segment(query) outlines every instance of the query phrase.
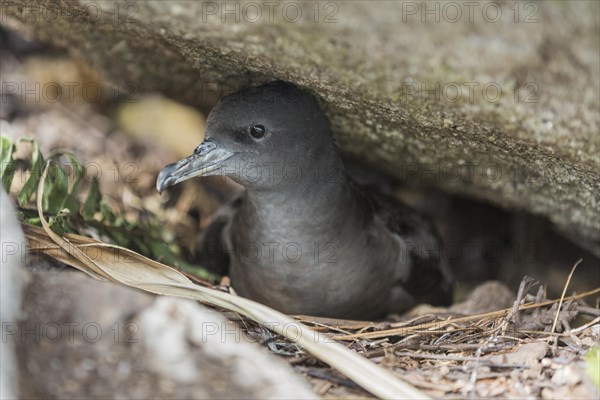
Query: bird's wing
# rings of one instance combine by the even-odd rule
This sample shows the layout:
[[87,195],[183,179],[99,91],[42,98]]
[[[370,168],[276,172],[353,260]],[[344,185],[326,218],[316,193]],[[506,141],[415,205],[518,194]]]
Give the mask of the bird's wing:
[[219,208],[211,218],[211,222],[206,230],[201,233],[197,241],[196,252],[198,258],[197,262],[204,268],[221,276],[228,275],[230,263],[230,257],[231,253],[228,248],[228,242],[225,237],[229,226],[233,218],[238,211],[243,197],[243,191],[233,195],[231,199],[225,204]]
[[407,278],[400,282],[402,288],[412,295],[417,303],[426,303],[434,305],[447,305],[451,303],[453,287],[453,278],[447,261],[444,257],[442,243],[431,221],[422,216],[398,200],[384,195],[371,195],[377,214],[384,220],[387,227],[391,232],[397,235],[404,244],[410,261],[410,271]]

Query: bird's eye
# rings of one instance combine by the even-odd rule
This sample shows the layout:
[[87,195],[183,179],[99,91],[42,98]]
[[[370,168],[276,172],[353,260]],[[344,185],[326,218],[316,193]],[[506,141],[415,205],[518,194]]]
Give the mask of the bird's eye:
[[253,138],[258,139],[262,138],[266,133],[266,127],[263,125],[257,124],[259,125],[253,125],[250,129],[250,133]]

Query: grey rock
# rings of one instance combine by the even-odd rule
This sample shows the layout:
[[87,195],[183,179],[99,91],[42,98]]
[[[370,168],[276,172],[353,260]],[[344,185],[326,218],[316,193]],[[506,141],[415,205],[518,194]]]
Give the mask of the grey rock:
[[246,339],[236,326],[217,313],[191,301],[165,297],[156,297],[141,291],[110,283],[96,281],[81,273],[68,270],[58,270],[43,259],[32,257],[28,263],[31,273],[31,281],[24,291],[24,319],[13,322],[18,331],[10,336],[15,339],[19,369],[19,398],[171,398],[186,399],[211,398],[316,398],[305,383],[283,361]]
[[25,246],[25,241],[22,230],[18,221],[14,214],[15,210],[11,200],[4,190],[0,186],[0,218],[2,222],[0,226],[0,247],[1,251],[0,270],[0,321],[2,328],[2,339],[0,343],[0,362],[2,366],[0,370],[0,398],[5,399],[18,398],[18,390],[16,382],[18,381],[18,372],[16,360],[16,345],[15,334],[17,325],[16,320],[22,317],[22,291],[29,277],[23,265]]
[[138,92],[157,91],[206,110],[217,98],[246,84],[279,79],[293,82],[321,97],[344,153],[407,182],[433,185],[445,190],[487,200],[505,208],[525,210],[546,217],[575,241],[598,254],[600,219],[600,189],[598,131],[600,117],[599,6],[596,2],[474,2],[469,7],[460,2],[318,2],[271,4],[255,2],[261,10],[260,18],[247,2],[233,2],[227,15],[222,2],[149,1],[120,3],[54,2],[43,0],[32,3],[25,15],[14,5],[5,6],[3,24],[64,48],[88,60],[111,80]]

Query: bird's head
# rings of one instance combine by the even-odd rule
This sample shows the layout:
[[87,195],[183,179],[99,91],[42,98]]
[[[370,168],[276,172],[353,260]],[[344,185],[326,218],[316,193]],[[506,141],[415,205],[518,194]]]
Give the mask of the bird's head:
[[205,138],[189,157],[168,165],[160,173],[157,180],[157,190],[161,192],[168,187],[193,177],[214,175],[227,176],[249,189],[262,190],[271,190],[278,185],[300,180],[313,173],[321,159],[337,155],[328,120],[313,96],[291,84],[276,82],[263,86],[247,89],[224,98],[213,108],[207,119]]

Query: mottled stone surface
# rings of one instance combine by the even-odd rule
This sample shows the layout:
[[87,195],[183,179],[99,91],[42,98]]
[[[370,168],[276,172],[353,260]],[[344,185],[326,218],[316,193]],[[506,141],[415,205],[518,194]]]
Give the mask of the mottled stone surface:
[[2,339],[0,343],[0,392],[0,398],[5,399],[18,398],[18,389],[17,385],[18,373],[16,359],[16,342],[10,333],[16,331],[14,321],[22,316],[22,292],[29,277],[22,264],[24,243],[23,233],[15,216],[15,208],[4,189],[0,188],[0,234],[1,261],[0,266],[0,321],[2,332]]
[[307,385],[283,360],[270,354],[244,335],[239,328],[218,313],[192,301],[169,297],[156,297],[142,291],[110,283],[96,281],[81,273],[68,269],[58,270],[36,255],[28,262],[32,278],[24,291],[23,303],[24,313],[21,319],[8,321],[6,337],[16,342],[19,376],[19,398],[93,398],[97,399],[116,398],[146,399],[151,398],[203,399],[262,398],[316,398]]
[[400,2],[387,1],[250,3],[164,1],[132,2],[60,2],[38,1],[20,9],[17,2],[3,6],[2,24],[67,49],[91,62],[110,80],[140,92],[157,91],[206,110],[216,98],[245,84],[280,79],[292,81],[321,97],[344,153],[407,182],[432,185],[453,192],[484,199],[504,207],[522,209],[551,219],[561,230],[590,249],[597,250],[600,213],[598,209],[600,186],[598,141],[600,77],[599,66],[599,5],[595,2]]

